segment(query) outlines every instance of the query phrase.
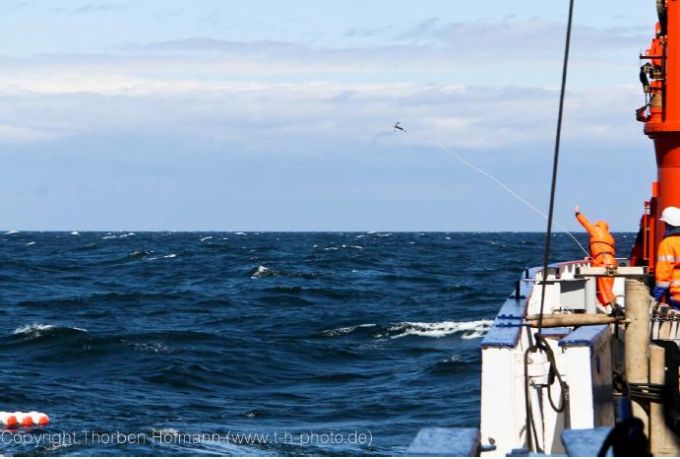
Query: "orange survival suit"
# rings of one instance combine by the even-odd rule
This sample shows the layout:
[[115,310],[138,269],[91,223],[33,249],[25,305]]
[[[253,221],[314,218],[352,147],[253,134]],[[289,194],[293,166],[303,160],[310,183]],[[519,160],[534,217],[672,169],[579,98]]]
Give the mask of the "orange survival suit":
[[[615,257],[615,241],[609,230],[609,224],[605,221],[597,221],[593,226],[584,215],[577,210],[576,217],[579,222],[585,229],[588,233],[590,237],[590,249],[593,267],[604,267],[611,266],[616,267],[618,263]],[[617,304],[613,291],[614,277],[597,277],[597,294],[599,302],[604,306]]]
[[655,274],[656,280],[656,284],[653,291],[653,295],[657,301],[662,302],[665,296],[669,304],[675,309],[680,309],[680,230],[677,228],[670,228],[665,237],[658,246],[658,254]]

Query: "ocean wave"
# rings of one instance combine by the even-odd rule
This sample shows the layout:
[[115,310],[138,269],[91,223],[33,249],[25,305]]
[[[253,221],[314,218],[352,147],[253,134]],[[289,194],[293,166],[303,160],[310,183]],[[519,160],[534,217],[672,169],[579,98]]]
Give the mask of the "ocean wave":
[[208,236],[200,238],[200,242],[205,242],[213,239],[213,236]]
[[46,324],[39,324],[35,323],[21,326],[16,328],[11,335],[29,338],[39,338],[45,336],[50,336],[68,333],[87,333],[86,329],[75,327],[69,327]]
[[250,277],[251,279],[255,279],[267,277],[273,277],[278,275],[278,272],[266,267],[267,266],[260,265],[260,266],[252,271]]
[[151,257],[146,259],[146,261],[153,261],[161,259],[170,259],[175,258],[178,256],[175,254],[171,254],[160,257]]
[[25,244],[27,246],[32,246],[36,244],[36,242],[34,241],[32,241]]
[[16,230],[9,230],[4,233],[4,235],[12,235],[17,234],[20,232]]
[[234,387],[251,387],[255,381],[255,377],[251,375],[241,374],[236,374],[219,369],[212,365],[201,363],[193,363],[185,362],[175,359],[165,364],[162,363],[158,366],[145,372],[143,379],[151,383],[184,390],[213,391],[216,386],[224,387],[226,385],[231,385]]
[[349,334],[361,328],[369,328],[376,327],[376,324],[369,323],[367,324],[362,324],[354,326],[347,327],[343,327],[329,330],[325,330],[321,332],[323,336],[335,337],[344,335]]
[[140,343],[132,343],[131,345],[133,348],[135,350],[142,353],[154,353],[158,354],[161,353],[166,354],[171,352],[170,348],[162,343],[158,342],[144,342]]
[[449,321],[433,323],[417,322],[403,322],[394,324],[387,328],[386,333],[376,337],[383,337],[388,336],[392,339],[397,339],[409,336],[415,336],[433,338],[440,338],[457,334],[462,334],[462,339],[477,339],[482,338],[492,325],[493,321],[489,320],[477,320],[479,321],[459,322],[455,322]]
[[448,358],[436,362],[427,368],[427,372],[434,375],[439,375],[441,376],[454,374],[467,371],[471,363],[470,359],[464,357],[460,355],[454,354]]
[[395,323],[382,327],[376,324],[370,323],[332,329],[322,331],[321,335],[328,337],[337,337],[350,334],[362,329],[379,328],[372,336],[378,339],[390,338],[391,339],[397,339],[409,336],[414,336],[430,338],[441,338],[451,335],[462,334],[461,338],[468,340],[482,338],[494,322],[490,320],[477,320],[479,321],[461,322],[455,322],[449,321],[432,323],[418,322],[403,322]]
[[126,238],[130,237],[135,236],[135,232],[127,232],[129,233],[117,234],[107,233],[106,235],[102,237],[103,240],[118,239]]

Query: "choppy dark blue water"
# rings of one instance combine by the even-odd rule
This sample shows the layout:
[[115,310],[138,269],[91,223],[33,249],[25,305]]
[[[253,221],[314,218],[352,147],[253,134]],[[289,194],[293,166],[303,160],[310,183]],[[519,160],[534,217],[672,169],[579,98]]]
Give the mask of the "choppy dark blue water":
[[[0,236],[0,302],[0,411],[46,411],[53,421],[49,428],[4,433],[0,441],[4,454],[61,455],[400,455],[423,426],[476,426],[478,422],[480,362],[479,341],[524,267],[542,263],[543,238],[541,234],[427,233],[264,234],[250,233],[16,233]],[[555,260],[581,258],[577,246],[564,235],[555,236]],[[625,255],[634,236],[624,234],[618,239]]]

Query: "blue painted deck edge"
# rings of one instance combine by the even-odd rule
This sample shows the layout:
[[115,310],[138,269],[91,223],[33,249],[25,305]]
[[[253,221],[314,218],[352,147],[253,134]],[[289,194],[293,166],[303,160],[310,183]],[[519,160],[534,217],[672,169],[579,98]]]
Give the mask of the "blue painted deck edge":
[[499,348],[514,348],[516,345],[521,331],[522,321],[521,319],[497,319],[482,340],[481,345],[482,348],[496,347]]
[[543,336],[551,337],[562,336],[566,336],[572,333],[573,329],[566,327],[557,327],[553,328],[544,328],[541,334]]
[[533,279],[537,268],[533,268],[524,272],[521,278],[519,288],[520,298],[517,298],[513,295],[505,301],[498,313],[493,324],[484,337],[480,345],[483,348],[514,348],[518,341],[520,335],[522,323],[525,316],[528,304],[528,299],[533,288]]
[[562,347],[587,346],[591,347],[601,340],[605,335],[610,333],[609,325],[593,325],[591,326],[583,326],[578,328],[573,332],[559,341],[559,346]]
[[[561,435],[562,441],[569,457],[597,457],[599,451],[612,427],[597,427],[592,429],[580,429],[574,430],[568,429],[563,431]],[[607,452],[607,456],[612,456],[611,452]]]

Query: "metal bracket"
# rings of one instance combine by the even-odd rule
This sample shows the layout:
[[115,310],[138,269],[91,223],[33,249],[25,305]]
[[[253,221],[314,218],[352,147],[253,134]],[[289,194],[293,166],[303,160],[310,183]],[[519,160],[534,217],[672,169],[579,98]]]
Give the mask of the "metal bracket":
[[613,266],[609,267],[577,267],[574,276],[576,278],[601,277],[639,278],[640,277],[645,277],[649,275],[647,267],[631,267],[625,266],[617,267]]

